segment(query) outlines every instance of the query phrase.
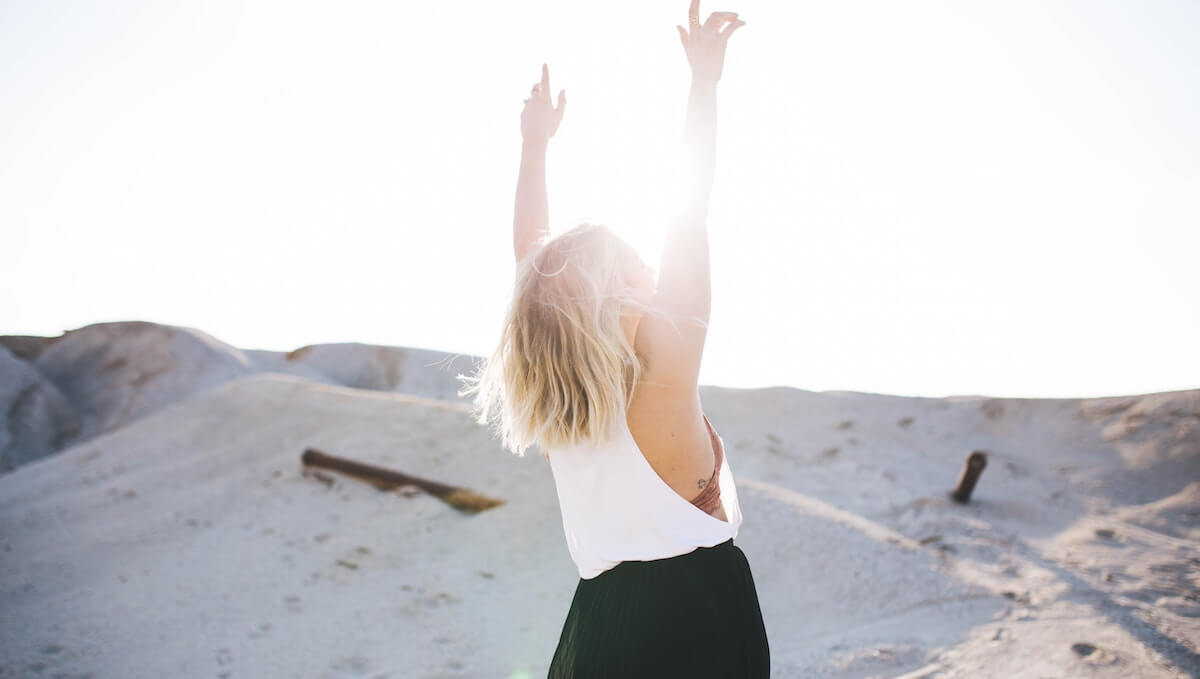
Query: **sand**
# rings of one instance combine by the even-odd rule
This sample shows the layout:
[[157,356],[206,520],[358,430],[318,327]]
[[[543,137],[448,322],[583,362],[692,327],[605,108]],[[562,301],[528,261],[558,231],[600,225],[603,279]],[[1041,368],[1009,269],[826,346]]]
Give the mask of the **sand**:
[[[287,354],[235,349],[194,329],[129,323],[85,327],[55,341],[5,338],[12,360],[0,363],[0,381],[21,385],[62,392],[77,412],[66,416],[62,399],[46,399],[42,410],[10,397],[27,415],[8,421],[5,440],[52,448],[55,437],[29,434],[57,422],[68,428],[63,445],[40,456],[25,453],[0,480],[1,677],[544,677],[578,576],[565,547],[550,468],[541,455],[511,456],[476,425],[452,389],[464,357],[364,345],[313,347]],[[742,390],[701,387],[704,409],[724,439],[746,519],[736,540],[754,570],[777,677],[1180,677],[1200,674],[1200,390],[1092,399],[921,398],[781,388]],[[338,473],[305,471],[299,456],[307,446],[475,490],[505,501],[495,509],[470,515],[410,486],[386,492]],[[971,450],[986,450],[989,462],[969,505],[954,504],[947,496]]]

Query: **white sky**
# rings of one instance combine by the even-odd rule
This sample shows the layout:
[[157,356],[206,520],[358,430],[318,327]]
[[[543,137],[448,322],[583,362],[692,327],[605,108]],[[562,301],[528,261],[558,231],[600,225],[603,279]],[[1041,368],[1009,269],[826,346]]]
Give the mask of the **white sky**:
[[[552,229],[560,232],[584,219],[604,220],[638,246],[655,266],[670,205],[664,190],[680,140],[689,72],[673,25],[685,22],[687,2],[216,2],[6,2],[0,12],[0,334],[56,334],[97,321],[146,320],[199,328],[239,347],[287,350],[311,343],[357,341],[487,355],[494,346],[512,278],[511,217],[519,153],[520,104],[547,61],[554,89],[567,88],[568,110],[548,157]],[[714,302],[701,382],[743,387],[778,385],[915,395],[1098,396],[1200,387],[1200,2],[1180,1],[830,2],[739,1],[701,10],[737,10],[748,23],[732,38],[721,88],[718,166],[710,224]]]

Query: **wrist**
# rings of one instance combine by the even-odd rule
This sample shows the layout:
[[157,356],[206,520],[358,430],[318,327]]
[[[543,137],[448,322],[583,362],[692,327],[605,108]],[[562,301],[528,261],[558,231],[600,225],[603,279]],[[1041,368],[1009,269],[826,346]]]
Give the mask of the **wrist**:
[[544,153],[548,150],[549,138],[544,139],[535,137],[524,137],[522,141],[522,151],[528,153]]
[[707,77],[701,77],[693,76],[691,83],[691,91],[695,93],[716,93],[718,83],[718,79]]

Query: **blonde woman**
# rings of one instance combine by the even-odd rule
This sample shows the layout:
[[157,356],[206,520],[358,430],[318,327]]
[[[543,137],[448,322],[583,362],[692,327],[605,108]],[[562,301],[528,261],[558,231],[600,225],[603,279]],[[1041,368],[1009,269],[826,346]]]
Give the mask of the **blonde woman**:
[[691,1],[688,29],[676,27],[693,75],[684,134],[690,177],[687,203],[668,231],[657,278],[631,246],[603,225],[585,223],[549,239],[545,171],[545,151],[566,110],[565,90],[552,103],[547,66],[521,112],[523,144],[514,215],[515,287],[498,348],[470,379],[464,394],[474,393],[479,423],[493,424],[506,448],[518,454],[537,444],[549,460],[555,481],[567,546],[580,576],[549,670],[549,677],[766,677],[769,673],[769,649],[753,578],[745,554],[732,542],[743,519],[723,441],[702,409],[697,382],[710,310],[710,275],[706,221],[715,154],[717,88],[729,36],[745,23],[732,12],[714,12],[701,24],[698,0]]

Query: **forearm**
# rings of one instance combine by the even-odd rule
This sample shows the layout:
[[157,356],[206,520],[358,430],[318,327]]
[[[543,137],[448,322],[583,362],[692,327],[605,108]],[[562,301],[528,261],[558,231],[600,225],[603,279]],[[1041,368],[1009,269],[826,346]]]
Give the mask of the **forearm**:
[[690,90],[684,136],[682,203],[680,211],[667,230],[659,271],[659,285],[656,300],[662,305],[696,318],[708,319],[711,308],[711,284],[709,242],[706,222],[714,169],[716,129],[716,82],[694,80]]
[[549,215],[546,185],[546,142],[524,141],[522,145],[522,152],[516,194],[514,212],[514,250],[519,257],[524,248],[544,237],[549,231]]
[[688,222],[702,222],[706,221],[714,173],[717,121],[717,82],[702,80],[693,80],[689,93],[684,140],[686,161],[684,195],[685,201],[683,217]]

